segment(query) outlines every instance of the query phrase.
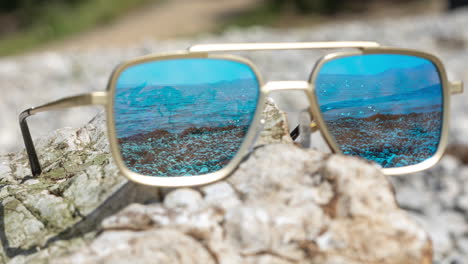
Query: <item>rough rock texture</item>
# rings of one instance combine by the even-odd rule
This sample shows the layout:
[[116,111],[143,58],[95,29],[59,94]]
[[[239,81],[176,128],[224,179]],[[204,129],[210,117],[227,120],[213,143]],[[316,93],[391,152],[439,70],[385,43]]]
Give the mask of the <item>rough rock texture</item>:
[[429,233],[433,242],[436,263],[467,263],[468,259],[468,172],[468,166],[460,161],[461,157],[447,155],[441,161],[437,167],[425,172],[412,174],[405,177],[394,177],[390,179],[397,191],[397,199],[401,207],[408,211],[413,218],[425,228]]
[[[117,168],[109,161],[110,157],[106,137],[103,128],[103,119],[101,114],[84,127],[80,129],[65,129],[59,130],[49,137],[37,141],[37,149],[45,171],[39,178],[31,178],[26,156],[24,152],[0,156],[0,241],[2,245],[0,249],[0,263],[5,263],[7,259],[14,258],[13,263],[23,263],[24,256],[35,255],[35,260],[29,263],[36,263],[41,259],[48,259],[50,254],[62,254],[82,245],[87,237],[92,237],[101,219],[132,202],[142,202],[159,195],[157,189],[131,184],[122,176],[118,172]],[[49,249],[40,251],[41,247]]]
[[105,219],[102,224],[103,232],[93,242],[69,257],[58,259],[53,263],[157,263],[364,263],[431,263],[431,244],[426,233],[407,216],[396,204],[389,182],[376,168],[362,161],[343,156],[329,156],[310,150],[305,150],[289,145],[270,145],[259,149],[227,180],[201,188],[172,190],[164,195],[161,202],[146,205],[132,204],[117,214]]
[[45,173],[36,179],[30,178],[24,152],[0,157],[0,201],[0,238],[1,242],[0,263],[109,263],[357,263],[432,263],[432,245],[427,233],[397,206],[390,182],[373,165],[354,158],[326,154],[299,148],[291,143],[283,114],[269,101],[265,113],[265,130],[259,139],[260,143],[280,143],[257,148],[232,176],[217,183],[197,188],[161,189],[133,184],[120,176],[108,153],[101,114],[80,130],[63,129],[46,139],[39,140],[37,144]]

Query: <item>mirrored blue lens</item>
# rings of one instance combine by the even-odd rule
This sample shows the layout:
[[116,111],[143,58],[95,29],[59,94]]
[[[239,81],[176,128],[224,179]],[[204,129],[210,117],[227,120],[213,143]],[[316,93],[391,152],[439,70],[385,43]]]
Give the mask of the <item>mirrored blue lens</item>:
[[113,110],[116,131],[122,158],[125,164],[130,170],[144,175],[157,176],[186,176],[207,174],[220,170],[230,162],[239,149],[253,119],[259,97],[259,83],[255,74],[248,65],[236,61],[208,58],[180,58],[142,63],[126,68],[117,78]]
[[338,145],[344,154],[359,156],[378,163],[385,168],[390,168],[415,165],[433,156],[437,150],[441,137],[443,105],[443,93],[441,81],[437,68],[432,62],[426,59],[414,56],[393,54],[367,54],[338,58],[328,61],[320,68],[315,83],[315,93],[326,125]]

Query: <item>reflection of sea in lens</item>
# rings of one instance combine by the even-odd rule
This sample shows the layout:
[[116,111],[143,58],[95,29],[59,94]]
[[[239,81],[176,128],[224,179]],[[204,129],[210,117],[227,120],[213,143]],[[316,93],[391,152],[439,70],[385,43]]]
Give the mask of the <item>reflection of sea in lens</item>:
[[122,157],[128,168],[141,174],[156,176],[166,176],[199,175],[218,171],[228,164],[237,153],[247,132],[256,109],[258,97],[258,83],[256,77],[250,68],[244,64],[232,61],[216,59],[175,59],[172,60],[152,62],[130,67],[121,74],[118,81],[114,103],[116,129]]
[[438,147],[442,123],[442,89],[438,73],[434,65],[430,61],[412,56],[384,54],[354,56],[336,59],[325,64],[321,70],[316,81],[316,93],[326,125],[344,154],[359,156],[376,162],[385,168],[399,167],[417,164],[433,156]]
[[243,140],[249,126],[238,126],[230,125],[225,127],[196,127],[188,128],[180,133],[171,133],[165,130],[156,130],[148,133],[136,135],[119,139],[119,143],[128,166],[140,173],[146,175],[195,175],[204,174],[222,169],[234,156]]
[[419,163],[431,157],[437,149],[440,137],[441,119],[442,117],[441,112],[434,111],[425,113],[414,113],[403,115],[390,115],[392,114],[381,115],[377,114],[368,118],[344,118],[328,121],[328,125],[331,132],[344,154],[359,156],[376,162],[385,168],[398,167],[412,165]]

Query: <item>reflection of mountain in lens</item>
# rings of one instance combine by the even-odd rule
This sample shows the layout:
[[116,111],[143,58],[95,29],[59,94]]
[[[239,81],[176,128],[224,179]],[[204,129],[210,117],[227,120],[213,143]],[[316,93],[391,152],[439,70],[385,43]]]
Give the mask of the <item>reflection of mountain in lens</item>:
[[125,137],[158,129],[162,129],[172,132],[181,132],[188,127],[223,126],[232,124],[239,125],[245,125],[250,123],[252,114],[256,108],[258,96],[252,96],[252,91],[256,91],[256,80],[251,79],[194,85],[137,86],[139,87],[118,88],[114,108],[116,119],[116,126],[119,137]]
[[320,108],[326,119],[333,119],[350,116],[353,117],[364,117],[373,115],[377,113],[406,114],[414,112],[430,112],[441,107],[442,101],[442,89],[439,78],[432,64],[426,63],[417,67],[411,68],[388,70],[379,74],[373,75],[351,75],[321,74],[317,80],[316,84],[317,94],[320,104]]

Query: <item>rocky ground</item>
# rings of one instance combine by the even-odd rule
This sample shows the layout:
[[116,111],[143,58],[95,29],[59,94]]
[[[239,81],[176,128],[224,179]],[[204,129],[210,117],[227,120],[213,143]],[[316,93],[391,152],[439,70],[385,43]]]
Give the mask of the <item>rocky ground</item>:
[[231,176],[220,182],[197,188],[179,188],[175,189],[148,187],[129,182],[119,174],[109,153],[102,113],[81,129],[60,129],[48,137],[39,139],[36,144],[44,171],[37,179],[30,177],[25,152],[0,156],[0,263],[177,263],[181,264],[196,263],[314,263],[345,264],[379,263],[398,264],[431,263],[432,245],[428,235],[417,222],[398,206],[390,183],[373,164],[355,158],[321,153],[311,149],[302,149],[292,144],[284,116],[272,103],[268,103],[264,116],[266,129],[260,136],[257,147]]
[[[243,30],[232,30],[218,36],[205,35],[196,39],[158,42],[147,42],[128,49],[120,48],[78,53],[66,52],[57,53],[51,52],[9,58],[0,60],[0,82],[2,94],[0,108],[0,154],[19,150],[22,146],[17,119],[18,113],[26,108],[72,94],[105,89],[107,79],[113,67],[124,59],[155,52],[165,52],[186,48],[189,44],[213,42],[251,42],[349,40],[375,40],[384,44],[419,49],[435,53],[441,58],[447,68],[451,80],[468,80],[468,21],[468,9],[449,14],[370,21],[355,21],[332,23],[315,28],[278,31],[264,28],[254,28]],[[451,152],[458,155],[444,157],[438,166],[428,171],[397,178],[392,178],[400,205],[425,227],[432,238],[436,263],[464,263],[468,261],[468,191],[467,187],[468,175],[464,144],[468,144],[467,94],[452,97],[450,142],[459,146]],[[240,53],[256,63],[267,80],[303,80],[307,78],[317,58],[325,52],[319,51],[283,51],[274,53],[268,52]],[[80,108],[57,113],[44,113],[31,118],[31,126],[34,137],[42,137],[57,128],[68,126],[81,126],[94,116],[99,110]],[[56,192],[83,195],[78,205],[71,205],[60,200],[54,206],[72,207],[67,214],[50,218],[46,231],[62,225],[53,221],[79,222],[83,215],[93,211],[87,200],[101,201],[108,193],[97,193],[92,190],[100,181],[96,181],[84,190],[74,190],[72,185],[57,187]],[[73,181],[86,181],[93,177],[103,180],[99,170],[105,170],[107,174],[115,173],[115,167],[104,162],[97,156],[88,158],[79,156],[79,152],[70,152],[68,158],[72,160],[81,159],[83,164],[94,165],[89,169],[98,171],[84,174]],[[301,95],[286,95],[276,96],[278,104],[288,112],[298,111],[308,105]],[[4,157],[0,166],[0,175],[8,170],[24,170],[26,160],[20,156],[12,154]],[[115,180],[109,188],[109,192],[123,188],[123,197],[136,197],[133,201],[144,201],[149,197],[138,198],[139,191],[135,191],[135,186],[124,188],[124,179],[115,175]],[[19,238],[9,244],[8,256],[14,256],[24,251],[17,247],[30,238],[24,234],[18,234]],[[61,142],[76,134],[73,129],[57,132]],[[61,171],[55,171],[49,176],[59,178],[80,168],[67,168]],[[57,167],[52,151],[46,159],[50,168]],[[41,233],[41,224],[33,221],[27,225]],[[15,199],[27,204],[28,195],[18,195]],[[15,159],[24,166],[12,168],[8,164]],[[77,248],[84,243],[80,238],[76,238]],[[7,240],[3,235],[1,239],[4,247]],[[53,200],[45,199],[47,208]],[[54,143],[44,139],[42,145]],[[60,240],[51,235],[53,242]],[[316,136],[314,144],[319,145]],[[86,143],[87,137],[80,140]],[[28,172],[15,172],[24,175]],[[34,250],[27,246],[25,250]],[[104,218],[105,213],[97,218]],[[40,184],[34,181],[29,184]],[[295,121],[293,116],[290,123]]]

